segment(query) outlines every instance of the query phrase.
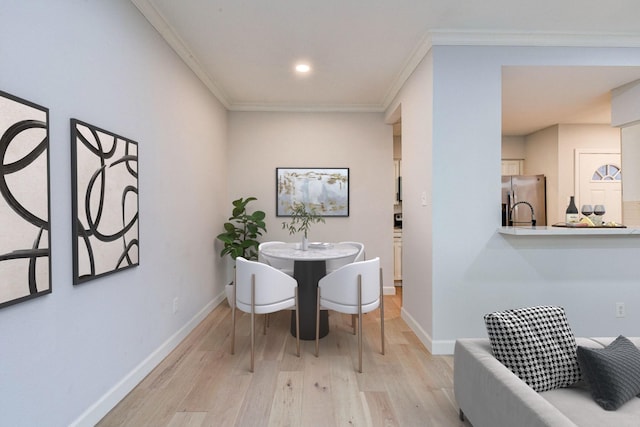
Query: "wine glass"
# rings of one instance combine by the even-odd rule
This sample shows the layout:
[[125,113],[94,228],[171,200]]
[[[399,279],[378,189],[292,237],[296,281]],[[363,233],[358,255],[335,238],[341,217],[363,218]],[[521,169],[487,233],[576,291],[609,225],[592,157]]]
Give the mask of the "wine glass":
[[585,204],[581,206],[581,213],[586,217],[588,217],[594,213],[594,210],[592,205],[588,204]]
[[605,213],[605,209],[604,205],[595,205],[594,209],[595,219],[597,221],[593,222],[598,226],[601,226],[603,222],[602,218]]

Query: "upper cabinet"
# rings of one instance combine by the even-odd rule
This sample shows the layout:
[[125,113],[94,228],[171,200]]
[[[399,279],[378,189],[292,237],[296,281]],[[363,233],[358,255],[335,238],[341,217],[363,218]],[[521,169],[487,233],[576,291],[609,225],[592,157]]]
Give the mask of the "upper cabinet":
[[508,160],[502,159],[501,175],[505,176],[506,175],[523,175],[523,165],[524,161],[522,159]]

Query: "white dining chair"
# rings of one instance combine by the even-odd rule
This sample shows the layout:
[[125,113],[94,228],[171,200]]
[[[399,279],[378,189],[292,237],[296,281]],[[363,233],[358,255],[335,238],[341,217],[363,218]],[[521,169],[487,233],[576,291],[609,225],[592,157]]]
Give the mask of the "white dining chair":
[[270,265],[275,268],[284,272],[290,276],[293,276],[294,268],[294,261],[290,259],[282,259],[273,257],[266,255],[263,251],[264,248],[275,245],[282,245],[286,242],[277,241],[261,242],[258,247],[258,261]]
[[340,242],[339,245],[350,245],[356,247],[358,251],[355,255],[347,257],[336,259],[331,259],[326,261],[326,269],[327,273],[332,272],[343,266],[353,262],[357,262],[365,260],[365,252],[363,243],[357,242],[346,241],[344,242]]
[[[347,257],[336,259],[326,260],[326,272],[330,273],[345,265],[355,262],[365,261],[365,252],[364,243],[349,241],[345,241],[338,244],[345,245],[350,245],[355,247],[359,250],[354,256]],[[352,325],[353,333],[355,336],[356,330],[356,316],[355,313],[352,317]]]
[[[348,314],[357,315],[358,324],[359,372],[362,373],[362,315],[380,307],[381,352],[384,356],[384,310],[382,272],[379,258],[377,257],[371,260],[356,262],[346,265],[320,279],[318,283],[318,290],[316,316],[319,325],[320,310],[331,310]],[[319,331],[316,327],[316,358],[319,353]]]
[[232,323],[231,354],[234,354],[235,338],[236,308],[251,315],[251,329],[250,333],[251,347],[251,354],[250,371],[254,372],[255,344],[255,315],[272,313],[291,308],[295,310],[296,318],[296,340],[297,356],[300,357],[298,294],[298,285],[295,279],[273,267],[263,263],[247,260],[239,256],[236,260],[235,286],[233,290],[235,303],[232,307]]

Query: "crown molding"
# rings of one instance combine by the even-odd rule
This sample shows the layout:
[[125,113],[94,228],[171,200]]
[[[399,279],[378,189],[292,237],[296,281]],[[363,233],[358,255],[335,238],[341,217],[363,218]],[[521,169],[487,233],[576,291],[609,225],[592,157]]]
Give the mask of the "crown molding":
[[230,104],[225,91],[220,88],[208,74],[196,58],[194,54],[188,49],[185,43],[177,34],[161,13],[157,9],[149,0],[130,0],[139,10],[142,14],[170,46],[222,104],[226,109],[230,109]]
[[434,30],[429,32],[431,45],[458,46],[462,45],[471,46],[521,46],[544,47],[640,47],[640,33],[602,33],[558,32],[526,31],[471,31],[449,30]]
[[406,82],[431,49],[433,45],[431,36],[428,32],[422,39],[414,49],[395,78],[386,95],[382,103],[385,109],[389,107],[399,92]]
[[333,112],[340,113],[381,113],[386,110],[386,106],[382,105],[368,104],[355,104],[333,105],[318,105],[274,104],[240,103],[232,103],[228,110],[234,112],[306,112],[329,113]]

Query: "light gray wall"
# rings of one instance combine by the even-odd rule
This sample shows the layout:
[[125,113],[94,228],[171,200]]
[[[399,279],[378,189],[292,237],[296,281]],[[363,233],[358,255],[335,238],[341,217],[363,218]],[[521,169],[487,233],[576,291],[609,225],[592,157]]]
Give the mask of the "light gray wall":
[[[423,341],[436,353],[451,353],[456,338],[486,336],[483,314],[496,310],[539,304],[551,304],[565,306],[573,331],[579,335],[596,335],[638,334],[637,325],[640,320],[640,287],[636,286],[639,273],[640,240],[636,237],[619,238],[561,237],[508,237],[496,233],[500,224],[499,193],[501,145],[501,66],[509,65],[640,65],[640,49],[480,47],[462,46],[436,46],[432,49],[433,69],[425,68],[415,71],[427,79],[433,72],[433,89],[430,93],[426,83],[422,88],[422,101],[411,105],[404,101],[419,96],[403,92],[396,102],[402,103],[403,135],[403,151],[405,117],[416,113],[413,109],[428,113],[433,105],[432,154],[432,170],[430,178],[417,168],[404,167],[405,182],[417,186],[433,187],[432,216],[405,214],[404,235],[432,236],[431,245],[425,241],[423,250],[417,245],[403,253],[404,274],[403,282],[422,289],[404,307],[410,317],[417,319]],[[627,318],[615,318],[615,302],[627,303]],[[428,151],[430,145],[427,137],[422,138]],[[424,260],[431,255],[432,265]]]
[[636,124],[640,119],[640,80],[636,80],[613,90],[611,93],[612,99],[612,126],[622,127]]
[[350,174],[350,200],[349,217],[325,218],[325,224],[313,224],[308,237],[312,241],[359,241],[365,243],[366,258],[380,257],[384,275],[385,292],[394,292],[393,281],[393,222],[394,176],[392,126],[385,124],[383,115],[378,113],[289,113],[231,112],[229,122],[229,164],[230,200],[251,196],[259,198],[253,203],[254,209],[265,210],[268,233],[261,240],[300,241],[301,235],[289,235],[282,227],[282,222],[289,219],[275,216],[276,176],[276,167],[348,167]]
[[621,129],[621,142],[623,154],[622,157],[622,167],[624,172],[623,189],[623,202],[640,202],[640,169],[636,166],[640,164],[640,123],[635,125],[626,127]]
[[391,114],[401,110],[402,120],[403,225],[402,248],[402,268],[403,302],[402,317],[426,345],[430,349],[433,327],[433,307],[434,301],[432,268],[433,264],[433,236],[437,228],[432,222],[433,202],[435,198],[432,182],[437,178],[433,175],[432,140],[434,118],[433,103],[433,58],[429,52],[404,86],[387,111]]
[[[215,302],[215,298],[223,292],[224,272],[212,241],[227,214],[226,111],[165,43],[129,1],[6,1],[2,4],[0,89],[50,108],[50,151],[52,263],[52,294],[0,310],[0,424],[10,426],[65,426],[77,421],[82,425],[93,425],[101,412],[110,408],[158,362]],[[139,142],[140,266],[74,287],[72,281],[70,122],[72,116]],[[179,311],[173,315],[172,300],[179,297]]]
[[525,159],[525,136],[502,136],[501,155],[502,159]]

